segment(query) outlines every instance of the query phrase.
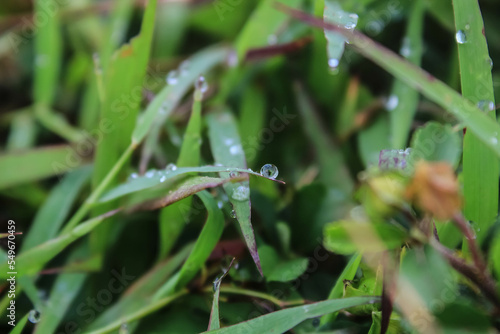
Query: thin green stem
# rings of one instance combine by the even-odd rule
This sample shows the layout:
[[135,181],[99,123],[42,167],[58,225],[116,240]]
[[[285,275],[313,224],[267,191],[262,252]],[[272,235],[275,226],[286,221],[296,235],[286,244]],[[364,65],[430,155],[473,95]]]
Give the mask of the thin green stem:
[[[219,290],[223,293],[235,294],[244,295],[257,298],[266,300],[282,308],[288,306],[301,305],[305,303],[304,299],[300,299],[288,301],[283,301],[271,295],[264,293],[259,292],[226,285],[221,285]],[[212,292],[212,287],[208,287],[204,290],[207,292]]]
[[125,163],[130,157],[137,145],[131,143],[127,149],[123,153],[119,160],[115,164],[98,186],[90,195],[83,204],[72,217],[66,225],[61,232],[61,235],[67,233],[73,229],[85,216],[88,212],[91,207],[98,199],[116,176],[121,169]]

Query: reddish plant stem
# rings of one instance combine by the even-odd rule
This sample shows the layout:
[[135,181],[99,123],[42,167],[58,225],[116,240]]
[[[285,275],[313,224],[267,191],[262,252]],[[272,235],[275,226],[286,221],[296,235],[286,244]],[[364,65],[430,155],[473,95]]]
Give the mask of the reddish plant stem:
[[475,234],[471,228],[468,222],[466,221],[461,213],[456,213],[452,220],[455,224],[461,231],[464,235],[466,239],[475,265],[480,272],[486,274],[487,268],[486,264],[483,259],[481,253],[477,244],[475,240],[476,238]]

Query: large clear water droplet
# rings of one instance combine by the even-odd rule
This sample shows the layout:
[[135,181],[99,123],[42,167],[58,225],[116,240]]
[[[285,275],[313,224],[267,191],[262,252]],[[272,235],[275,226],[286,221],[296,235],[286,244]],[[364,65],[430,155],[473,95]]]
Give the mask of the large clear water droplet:
[[28,319],[30,322],[35,324],[39,322],[41,318],[41,316],[40,312],[35,309],[31,309],[28,315]]
[[465,44],[467,41],[466,33],[462,30],[458,30],[455,36],[457,43],[461,44]]
[[263,165],[260,171],[260,174],[265,177],[267,178],[274,179],[278,176],[279,172],[277,167],[275,165],[271,164],[267,164]]
[[250,195],[250,191],[249,187],[245,186],[239,186],[233,190],[232,197],[235,200],[240,201],[244,201],[248,199]]
[[178,81],[178,71],[176,70],[171,70],[167,75],[166,81],[168,85],[176,85]]
[[351,30],[355,28],[358,22],[358,15],[354,13],[351,13],[345,18],[346,22],[344,23],[344,27],[347,29]]
[[387,100],[385,106],[388,111],[391,111],[395,109],[398,105],[399,101],[398,96],[394,95],[391,95]]
[[205,79],[204,76],[199,76],[196,82],[195,83],[195,87],[196,91],[198,91],[202,93],[205,93],[208,89],[208,84]]
[[184,60],[179,66],[179,71],[181,76],[186,76],[189,72],[190,64],[189,60]]
[[477,103],[477,107],[482,111],[487,113],[488,112],[495,110],[495,105],[493,101],[486,100],[482,100]]

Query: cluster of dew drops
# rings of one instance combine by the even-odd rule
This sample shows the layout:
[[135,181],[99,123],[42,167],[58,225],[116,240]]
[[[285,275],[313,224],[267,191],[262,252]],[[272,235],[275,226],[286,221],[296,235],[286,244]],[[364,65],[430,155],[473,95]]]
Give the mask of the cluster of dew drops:
[[[179,65],[178,69],[171,70],[166,77],[166,82],[169,86],[173,86],[178,83],[180,78],[188,75],[190,70],[190,64],[189,60],[185,60]],[[204,93],[208,90],[208,84],[203,76],[199,76],[195,83],[195,90]]]

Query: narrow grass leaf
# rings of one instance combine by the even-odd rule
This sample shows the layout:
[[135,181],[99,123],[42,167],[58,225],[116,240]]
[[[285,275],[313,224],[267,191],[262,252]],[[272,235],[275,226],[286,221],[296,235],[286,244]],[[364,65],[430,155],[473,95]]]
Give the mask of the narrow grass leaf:
[[221,236],[224,228],[224,218],[222,212],[218,207],[216,202],[208,192],[203,191],[196,194],[203,202],[208,212],[206,223],[198,237],[191,253],[177,274],[168,282],[158,290],[153,299],[156,300],[166,297],[183,288],[191,281],[203,266],[215,247]]
[[228,267],[221,276],[218,277],[214,280],[213,285],[214,293],[210,317],[208,328],[208,331],[218,329],[220,328],[219,309],[219,303],[220,287],[223,279],[229,272],[234,262],[235,258],[233,258],[230,263]]
[[10,334],[22,334],[23,332],[23,330],[26,325],[28,321],[28,317],[29,313],[28,313],[20,319],[15,326],[9,333]]
[[264,123],[266,110],[266,101],[263,92],[253,86],[249,86],[245,91],[243,95],[240,107],[240,115],[238,123],[240,136],[248,165],[252,167],[252,163],[256,160],[258,153],[256,147],[260,146],[259,138],[260,132],[265,127]]
[[[343,297],[344,285],[344,280],[353,280],[358,269],[362,258],[362,253],[354,253],[340,275],[337,279],[335,284],[329,294],[328,299],[335,299]],[[325,315],[320,319],[320,324],[323,325],[335,319],[337,315],[337,312],[333,312],[333,313]]]
[[85,160],[81,157],[68,145],[55,146],[38,148],[26,151],[9,153],[0,155],[0,169],[3,173],[0,173],[0,189],[3,189],[24,183],[35,181],[62,173],[85,164]]
[[[57,255],[71,243],[81,237],[90,232],[107,218],[118,212],[118,210],[115,210],[94,218],[82,223],[71,231],[28,250],[22,253],[17,257],[16,264],[16,268],[18,273],[18,277],[36,274],[43,266],[46,263]],[[0,269],[3,270],[0,278],[8,278],[7,274],[8,270],[7,263],[0,265]]]
[[235,334],[252,332],[253,333],[269,334],[276,333],[283,333],[293,328],[303,321],[355,306],[376,302],[379,299],[371,297],[353,297],[347,298],[323,301],[302,306],[299,306],[277,311],[231,326],[211,331],[209,333],[228,333]]
[[[217,164],[234,167],[246,168],[246,160],[238,131],[236,122],[229,110],[224,110],[219,112],[210,114],[207,118],[209,133],[210,144],[213,156]],[[233,208],[244,238],[250,253],[261,275],[262,271],[254,233],[251,223],[251,207],[249,182],[245,181],[238,184],[228,183],[224,185],[224,189]],[[221,172],[221,177],[230,177],[230,173],[226,172]]]
[[[475,104],[482,110],[482,116],[488,119],[490,123],[497,125],[494,99],[494,95],[490,61],[486,39],[484,33],[484,26],[478,2],[467,2],[454,0],[453,4],[455,19],[456,32],[455,36],[457,43],[460,67],[461,87],[463,97]],[[464,210],[466,218],[478,225],[477,234],[478,242],[482,242],[487,235],[489,228],[493,223],[498,212],[498,200],[499,188],[498,184],[499,170],[499,160],[493,153],[492,149],[483,143],[480,135],[474,131],[468,131],[464,136],[463,151],[463,181],[465,206]],[[490,144],[493,143],[495,148],[500,146],[496,135],[489,138]],[[469,130],[473,129],[466,123]]]
[[[159,258],[163,258],[168,255],[171,249],[174,245],[183,228],[186,224],[186,214],[180,209],[184,207],[190,208],[192,202],[192,198],[185,196],[186,198],[163,209],[160,214],[160,251]],[[197,166],[200,162],[201,132],[202,125],[201,122],[201,99],[197,97],[197,89],[194,94],[194,99],[191,116],[185,133],[177,163],[177,167]],[[186,186],[186,191],[190,188]],[[201,190],[205,188],[197,188]]]
[[133,179],[126,183],[119,185],[103,194],[99,201],[100,202],[106,202],[120,197],[129,194],[157,186],[176,178],[188,175],[194,173],[221,173],[228,174],[231,172],[244,173],[261,177],[263,177],[269,180],[282,183],[285,183],[279,180],[267,178],[260,174],[244,168],[240,168],[219,166],[202,166],[200,167],[180,167],[173,170],[157,170],[148,174]]
[[[404,149],[406,146],[413,119],[417,109],[419,98],[419,93],[402,81],[395,79],[391,92],[386,104],[390,117],[391,131],[391,145],[393,149]],[[417,66],[420,66],[423,50],[423,22],[425,10],[424,0],[415,0],[412,5],[410,15],[408,20],[406,34],[402,41],[400,52],[401,56]]]
[[49,196],[41,208],[39,209],[29,230],[25,235],[21,248],[21,252],[28,250],[45,242],[56,236],[62,224],[67,217],[73,204],[84,185],[89,181],[91,173],[91,167],[87,166],[76,170],[69,173],[54,187]]

